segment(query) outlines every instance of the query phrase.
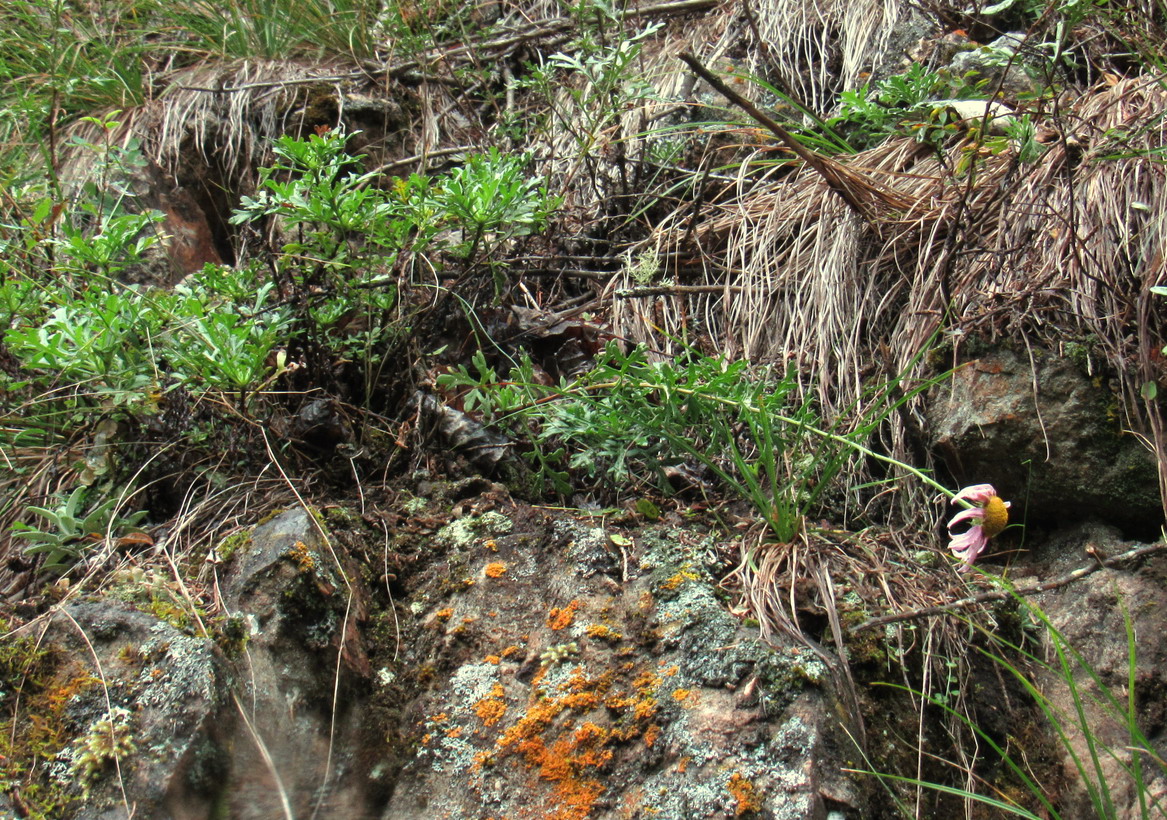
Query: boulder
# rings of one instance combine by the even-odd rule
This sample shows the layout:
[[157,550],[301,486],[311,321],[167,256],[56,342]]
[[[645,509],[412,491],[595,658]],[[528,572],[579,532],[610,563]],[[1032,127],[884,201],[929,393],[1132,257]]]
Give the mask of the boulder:
[[642,529],[631,535],[610,527],[520,510],[508,517],[513,526],[465,528],[454,556],[430,570],[453,582],[451,593],[435,596],[440,580],[434,576],[411,606],[424,632],[398,664],[377,674],[391,681],[422,659],[444,661],[428,689],[408,705],[418,746],[403,768],[381,820],[505,817],[608,818],[633,817],[704,817],[826,818],[828,794],[837,801],[855,791],[838,781],[826,741],[836,723],[824,665],[809,649],[792,643],[768,647],[727,611],[703,558],[714,545],[709,539],[672,528]]
[[1164,521],[1154,457],[1137,437],[1121,429],[1116,397],[1097,379],[1092,379],[1070,361],[1035,349],[1033,362],[1010,351],[1001,349],[961,365],[932,395],[928,412],[932,446],[961,485],[991,482],[1003,497],[1013,501],[1012,520],[1054,524],[1096,518],[1119,527],[1129,535],[1151,536]]
[[[211,816],[223,763],[217,742],[224,727],[220,720],[222,666],[211,641],[193,636],[153,616],[111,599],[70,604],[53,617],[43,641],[59,660],[53,675],[57,691],[68,694],[65,725],[75,739],[59,754],[53,778],[85,793],[84,808],[75,816],[95,820],[121,820],[127,816],[125,805],[136,806],[137,816],[189,820]],[[112,714],[129,739],[116,763],[113,755],[97,755],[90,770],[83,769],[80,759],[88,737],[101,746],[101,722]]]
[[[1063,773],[1070,786],[1061,806],[1063,816],[1084,817],[1097,815],[1085,784],[1104,782],[1115,810],[1106,815],[1125,820],[1159,815],[1167,801],[1167,771],[1149,755],[1143,756],[1144,799],[1159,805],[1148,816],[1140,809],[1139,788],[1130,774],[1133,744],[1128,721],[1132,719],[1146,736],[1160,761],[1167,759],[1167,697],[1167,648],[1161,639],[1167,630],[1167,554],[1162,552],[1125,566],[1101,569],[1072,584],[1043,594],[1035,600],[1066,646],[1077,652],[1081,665],[1069,654],[1071,675],[1062,674],[1047,633],[1045,659],[1054,667],[1037,673],[1035,680],[1053,707],[1066,738],[1060,745]],[[1099,556],[1116,556],[1140,545],[1122,541],[1114,529],[1089,523],[1059,533],[1042,547],[1036,558],[1041,561],[1040,578],[1058,577],[1089,562],[1087,549]],[[1134,666],[1134,714],[1128,711],[1130,652],[1127,630],[1128,621],[1133,633]],[[1093,767],[1087,734],[1098,749],[1099,769]],[[1018,578],[1018,586],[1038,580]],[[1074,757],[1085,764],[1085,778]],[[1076,717],[1079,704],[1086,721]],[[1109,691],[1112,701],[1103,696],[1103,688]],[[1076,704],[1074,689],[1080,694]]]

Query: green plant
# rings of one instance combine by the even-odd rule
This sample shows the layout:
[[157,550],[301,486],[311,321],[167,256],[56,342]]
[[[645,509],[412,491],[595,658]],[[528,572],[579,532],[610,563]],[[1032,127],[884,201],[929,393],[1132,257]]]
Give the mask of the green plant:
[[74,562],[83,558],[87,550],[111,537],[116,537],[139,531],[137,526],[147,514],[144,510],[122,516],[118,499],[110,498],[89,506],[91,489],[83,486],[75,489],[56,508],[30,507],[29,511],[44,519],[49,526],[43,530],[18,522],[13,525],[15,535],[33,543],[24,551],[31,555],[45,554],[43,569],[50,572],[63,572]]
[[[499,247],[509,239],[530,234],[540,229],[558,204],[548,193],[541,180],[526,176],[525,171],[530,162],[530,156],[503,157],[495,146],[486,154],[472,157],[462,166],[453,170],[444,181],[435,199],[436,208],[461,231],[461,242],[451,249],[472,266],[481,257],[490,258]],[[489,235],[492,241],[484,247],[484,241]]]
[[[477,376],[462,367],[437,379],[441,387],[467,391],[463,401],[487,419],[510,424],[513,433],[533,444],[527,454],[542,481],[564,493],[569,485],[567,472],[615,487],[651,483],[667,490],[667,470],[688,461],[704,465],[731,491],[750,502],[778,541],[791,540],[849,458],[857,454],[892,462],[864,444],[892,410],[934,382],[929,382],[895,399],[894,385],[885,385],[872,400],[873,409],[846,427],[822,423],[809,401],[798,399],[795,375],[694,354],[676,362],[652,362],[642,347],[625,354],[611,344],[590,372],[575,381],[547,387],[533,382],[530,363],[524,361],[502,382],[480,354],[475,358]],[[908,470],[935,485],[918,470]]]
[[[602,179],[611,178],[623,194],[638,197],[643,193],[632,187],[626,161],[626,144],[632,135],[623,121],[629,111],[660,98],[656,91],[635,68],[645,44],[662,27],[658,22],[630,34],[620,12],[608,0],[583,0],[571,10],[579,22],[576,38],[564,49],[545,58],[540,55],[523,76],[514,80],[511,87],[529,91],[537,104],[538,115],[512,115],[508,130],[517,139],[543,138],[553,147],[555,159],[563,162],[566,180],[573,181],[583,172],[583,180],[599,193]],[[614,163],[601,162],[601,158],[614,159]]]
[[71,761],[70,768],[81,784],[83,797],[88,799],[92,789],[111,765],[116,765],[137,751],[133,738],[130,725],[132,717],[128,709],[113,706],[106,715],[92,723],[83,735],[77,738],[70,750]]
[[375,34],[383,3],[378,0],[223,0],[211,3],[185,3],[162,11],[170,23],[188,33],[188,48],[201,50],[223,58],[245,58],[285,59],[291,56],[326,58],[340,56],[366,58],[375,55],[378,45]]
[[106,404],[131,405],[141,401],[147,388],[158,383],[158,375],[152,353],[152,345],[158,339],[166,318],[155,312],[136,289],[111,290],[93,288],[77,293],[70,291],[42,291],[42,295],[59,302],[42,321],[18,324],[7,331],[3,340],[10,351],[29,371],[40,371],[45,382],[51,384],[67,383],[83,388]]
[[[436,181],[419,175],[394,180],[383,189],[374,185],[378,175],[360,171],[360,159],[344,151],[348,136],[336,131],[303,139],[281,138],[273,146],[279,162],[263,170],[258,195],[244,198],[232,221],[239,224],[271,217],[295,237],[284,244],[276,261],[278,282],[303,309],[296,317],[299,331],[321,347],[366,361],[373,359],[372,351],[390,339],[400,320],[393,314],[399,281],[389,273],[424,258],[428,268],[438,267],[443,253],[461,260],[469,268],[486,258],[501,291],[501,269],[493,259],[510,240],[539,230],[558,203],[537,178],[527,176],[528,157],[505,157],[495,149],[484,155],[469,157],[465,164]],[[359,336],[345,332],[347,327],[361,327]]]
[[227,291],[235,291],[240,301],[217,299],[213,288],[224,279],[224,269],[209,265],[202,273],[180,289],[178,299],[170,300],[172,321],[164,338],[163,354],[169,364],[169,375],[195,392],[209,388],[236,394],[241,411],[248,413],[247,393],[259,388],[272,368],[271,357],[276,346],[287,341],[293,318],[289,309],[270,305],[274,283],[254,284],[249,288],[228,287]]

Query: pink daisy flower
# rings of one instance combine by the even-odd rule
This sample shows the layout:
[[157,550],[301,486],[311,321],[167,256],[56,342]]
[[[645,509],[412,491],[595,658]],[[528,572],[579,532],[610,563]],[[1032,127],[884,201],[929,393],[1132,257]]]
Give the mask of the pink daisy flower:
[[[963,559],[964,565],[960,571],[967,572],[986,547],[989,539],[1001,533],[1008,524],[1008,509],[1012,503],[1001,500],[991,484],[980,484],[961,489],[951,501],[955,504],[963,500],[978,505],[957,513],[948,523],[950,542],[949,547],[957,557]],[[962,521],[974,521],[973,526],[963,533],[954,534],[951,529]]]

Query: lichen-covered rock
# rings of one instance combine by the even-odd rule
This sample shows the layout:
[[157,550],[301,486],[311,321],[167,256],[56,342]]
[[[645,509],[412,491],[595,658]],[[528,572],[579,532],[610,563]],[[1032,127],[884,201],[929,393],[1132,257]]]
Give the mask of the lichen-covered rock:
[[1122,431],[1113,395],[1067,360],[1035,350],[1033,367],[1025,358],[1004,350],[987,354],[960,367],[935,391],[929,411],[933,445],[959,481],[966,483],[991,482],[1004,497],[1014,500],[1014,519],[1058,523],[1094,517],[1141,535],[1156,531],[1163,519],[1154,459],[1138,438]]
[[[759,818],[823,820],[829,807],[856,803],[831,754],[838,711],[824,684],[829,672],[815,653],[796,644],[768,645],[730,613],[709,569],[719,547],[708,535],[662,526],[625,530],[518,505],[492,488],[458,504],[459,519],[419,509],[372,546],[360,540],[360,516],[346,517],[353,529],[333,534],[324,519],[295,508],[214,549],[217,606],[211,627],[219,642],[194,636],[194,624],[167,624],[155,615],[174,615],[145,594],[123,591],[127,600],[72,604],[53,618],[46,641],[63,660],[37,696],[68,699],[63,729],[71,755],[57,766],[77,809],[61,817],[121,820],[134,805],[137,816],[168,820],[269,820],[276,817],[485,818]],[[389,556],[391,548],[416,550],[411,561]]]
[[[216,790],[217,755],[213,752],[220,702],[217,684],[221,670],[211,641],[190,636],[165,622],[115,601],[73,603],[53,617],[43,641],[61,661],[54,673],[62,692],[70,692],[66,708],[68,730],[76,737],[59,756],[59,767],[52,775],[67,788],[84,793],[83,807],[74,816],[91,820],[120,820],[126,817],[126,803],[136,807],[137,817],[187,819],[210,817]],[[119,739],[116,750],[108,749],[102,723],[111,719]]]
[[400,774],[382,820],[507,817],[576,819],[630,817],[691,818],[741,817],[814,818],[826,816],[818,782],[829,705],[818,684],[827,672],[812,654],[795,646],[767,647],[728,613],[702,557],[711,546],[703,537],[668,528],[632,533],[516,509],[512,528],[493,526],[470,541],[458,539],[457,554],[431,567],[421,587],[430,591],[414,609],[423,631],[397,669],[383,670],[390,681],[422,658],[438,662],[427,690],[409,706],[419,744]]

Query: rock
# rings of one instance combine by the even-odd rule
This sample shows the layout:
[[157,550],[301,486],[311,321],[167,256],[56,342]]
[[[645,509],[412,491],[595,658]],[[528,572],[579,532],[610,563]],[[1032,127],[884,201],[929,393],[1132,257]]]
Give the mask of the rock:
[[[75,686],[80,693],[70,702],[67,727],[73,750],[112,710],[128,710],[120,717],[129,744],[120,766],[127,800],[123,798],[111,760],[101,762],[90,785],[70,769],[78,753],[68,751],[54,775],[77,791],[88,785],[83,809],[70,816],[87,820],[125,819],[125,801],[136,806],[137,816],[166,820],[205,820],[214,816],[242,820],[290,816],[364,817],[383,791],[368,775],[376,760],[365,753],[378,744],[364,713],[372,687],[359,629],[366,613],[361,586],[345,581],[313,518],[296,508],[256,528],[224,563],[219,585],[227,612],[224,634],[236,623],[248,638],[236,640],[234,659],[225,659],[212,640],[203,639],[112,599],[71,605],[53,619],[45,643],[72,665],[55,673],[62,686]],[[153,597],[134,594],[134,603],[167,612]]]
[[1163,522],[1154,458],[1135,436],[1124,433],[1115,417],[1115,397],[1083,374],[1072,362],[1034,350],[1036,375],[1027,360],[1005,349],[964,364],[933,393],[928,413],[932,445],[961,484],[992,483],[1004,498],[1013,500],[1012,519],[1018,521],[1057,523],[1094,517],[1122,528],[1128,534],[1151,535]]
[[[1102,569],[1071,585],[1043,594],[1036,601],[1069,647],[1077,651],[1088,666],[1074,668],[1073,680],[1080,693],[1091,735],[1099,745],[1099,766],[1115,807],[1113,817],[1125,820],[1160,814],[1141,815],[1137,789],[1129,774],[1131,737],[1126,721],[1128,667],[1127,616],[1133,629],[1137,667],[1134,693],[1137,705],[1135,718],[1161,760],[1167,752],[1167,739],[1162,731],[1167,719],[1167,647],[1161,638],[1167,631],[1167,554],[1162,553],[1127,567]],[[1085,737],[1078,722],[1073,694],[1064,676],[1046,670],[1036,677],[1041,689],[1064,718],[1061,725],[1070,743],[1062,745],[1064,775],[1073,786],[1060,807],[1064,816],[1083,817],[1096,816],[1070,749],[1084,762],[1092,779],[1096,779]],[[1061,534],[1043,548],[1041,577],[1046,580],[1087,564],[1085,549],[1091,547],[1111,557],[1139,545],[1120,541],[1115,530],[1086,524]],[[1167,804],[1167,773],[1148,756],[1143,759],[1146,790],[1162,806]],[[1107,707],[1098,686],[1108,687],[1116,705]],[[1057,661],[1051,650],[1045,657],[1056,666]]]
[[228,749],[228,770],[221,786],[224,815],[239,820],[264,820],[285,815],[308,817],[318,811],[329,817],[367,817],[370,794],[369,762],[362,763],[361,752],[369,743],[365,715],[370,669],[358,628],[365,618],[366,600],[352,567],[339,568],[332,542],[326,543],[315,520],[297,507],[255,528],[247,545],[238,549],[221,579],[223,600],[231,615],[245,619],[250,633],[244,654],[234,662],[235,682],[224,709],[234,719],[242,718]]
[[1040,90],[1039,84],[1031,77],[1030,71],[1038,71],[1028,63],[1024,55],[1017,54],[1028,38],[1024,32],[1005,33],[987,45],[957,53],[944,71],[953,79],[967,78],[971,76],[973,80],[987,80],[984,93],[992,94],[998,91],[1007,98],[1015,99],[1023,95],[1032,94]]
[[[127,802],[136,808],[138,817],[188,819],[210,817],[221,763],[217,749],[220,663],[210,640],[193,637],[154,617],[112,600],[72,604],[52,620],[44,641],[67,662],[55,673],[63,691],[76,691],[67,705],[68,725],[79,739],[112,710],[125,709],[132,750],[119,762]],[[81,785],[73,763],[77,759],[76,740],[61,757],[55,777],[75,787],[83,785],[91,791],[80,814],[88,820],[120,820],[127,816],[112,757],[98,766],[92,781]]]
[[[73,604],[54,619],[46,642],[69,663],[57,673],[62,685],[88,681],[68,705],[68,748],[100,733],[102,718],[127,745],[121,752],[125,802],[113,767],[100,760],[88,794],[66,820],[124,820],[126,801],[142,816],[164,820],[268,820],[279,817],[481,818],[490,817],[618,818],[631,816],[824,820],[827,812],[861,804],[862,789],[839,774],[838,705],[829,690],[829,672],[816,652],[793,642],[768,645],[728,612],[706,559],[718,546],[711,537],[664,526],[625,532],[513,504],[501,489],[485,483],[485,493],[459,503],[466,513],[453,521],[421,513],[397,527],[421,540],[415,567],[396,601],[371,602],[355,557],[372,554],[401,571],[408,565],[389,551],[417,541],[376,542],[376,552],[299,508],[285,512],[215,550],[219,612],[212,623],[225,649],[118,601]],[[139,571],[112,592],[163,615],[169,612],[149,590],[164,588],[166,579]],[[332,512],[329,520],[359,527],[361,518]],[[63,761],[56,776],[69,780],[69,762]]]
[[444,658],[447,664],[408,709],[419,744],[400,774],[382,820],[541,816],[566,818],[669,817],[825,818],[821,770],[829,767],[825,725],[833,725],[831,699],[820,686],[827,671],[811,652],[795,645],[767,646],[726,611],[702,558],[711,544],[694,535],[665,528],[641,531],[633,538],[564,517],[541,521],[530,511],[518,513],[512,530],[478,536],[431,569],[421,588],[433,591],[453,581],[449,595],[415,597],[414,611],[424,631],[398,665],[385,673],[392,680],[410,667]]

